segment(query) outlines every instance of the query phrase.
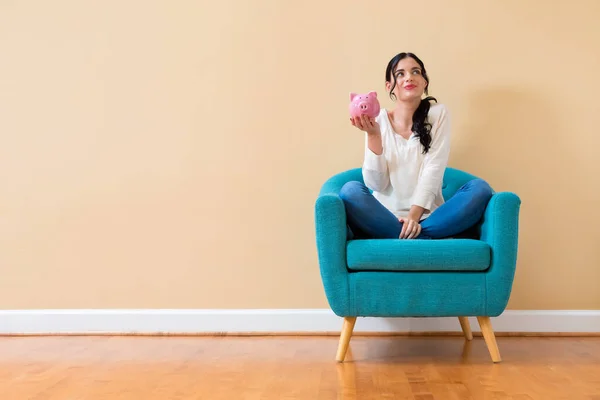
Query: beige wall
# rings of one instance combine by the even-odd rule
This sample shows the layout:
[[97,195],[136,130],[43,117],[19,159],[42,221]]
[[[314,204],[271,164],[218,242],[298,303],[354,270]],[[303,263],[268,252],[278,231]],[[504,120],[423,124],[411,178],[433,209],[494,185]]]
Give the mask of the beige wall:
[[281,0],[76,2],[67,0],[24,2],[0,0],[0,307],[5,309],[48,308],[327,308],[319,276],[314,239],[313,202],[323,181],[336,172],[361,165],[364,137],[347,123],[348,92],[378,90],[386,107],[392,105],[383,93],[385,64],[396,52],[410,50],[421,56],[429,69],[432,93],[450,108],[453,116],[452,165],[486,178],[497,190],[515,190],[522,198],[520,256],[510,309],[600,309],[600,200],[598,149],[600,145],[600,26],[600,2],[580,0],[553,4],[547,1],[325,1],[289,2]]

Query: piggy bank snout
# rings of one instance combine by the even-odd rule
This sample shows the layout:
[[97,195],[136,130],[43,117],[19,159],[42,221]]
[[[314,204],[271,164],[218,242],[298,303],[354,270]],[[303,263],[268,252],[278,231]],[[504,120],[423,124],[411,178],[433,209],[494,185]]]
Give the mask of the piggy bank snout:
[[379,114],[380,110],[380,106],[375,93],[371,91],[368,95],[363,95],[351,93],[351,99],[349,107],[351,117],[359,117],[362,115],[366,115],[372,118],[374,118]]

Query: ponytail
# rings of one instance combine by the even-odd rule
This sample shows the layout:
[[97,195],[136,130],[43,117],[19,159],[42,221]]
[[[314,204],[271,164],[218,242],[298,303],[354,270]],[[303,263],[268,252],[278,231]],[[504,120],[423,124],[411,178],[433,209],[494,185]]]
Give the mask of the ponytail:
[[423,147],[423,153],[425,154],[430,150],[432,138],[431,135],[431,125],[427,119],[431,104],[430,101],[438,101],[433,97],[429,96],[422,100],[413,115],[413,123],[412,130],[415,134],[415,137],[419,138],[420,142]]

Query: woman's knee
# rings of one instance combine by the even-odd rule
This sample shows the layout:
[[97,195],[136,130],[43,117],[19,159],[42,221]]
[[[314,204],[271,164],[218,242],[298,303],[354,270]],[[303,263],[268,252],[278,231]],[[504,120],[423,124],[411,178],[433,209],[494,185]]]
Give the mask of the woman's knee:
[[344,184],[341,189],[339,195],[344,201],[351,200],[358,197],[362,196],[366,193],[368,193],[368,189],[362,182],[358,181],[349,181]]
[[477,178],[469,182],[470,190],[473,194],[474,198],[482,202],[487,203],[493,195],[493,190],[489,184],[485,180]]

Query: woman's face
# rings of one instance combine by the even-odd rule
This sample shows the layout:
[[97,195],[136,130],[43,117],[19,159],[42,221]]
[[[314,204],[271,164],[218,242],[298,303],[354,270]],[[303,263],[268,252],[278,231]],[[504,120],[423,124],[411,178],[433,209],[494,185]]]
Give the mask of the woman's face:
[[[396,78],[396,84],[393,91],[396,97],[397,101],[403,101],[415,99],[421,99],[427,85],[427,82],[423,76],[421,67],[419,65],[412,57],[407,57],[399,61],[393,73]],[[395,79],[391,77],[391,81],[386,82],[386,89],[389,94]]]

